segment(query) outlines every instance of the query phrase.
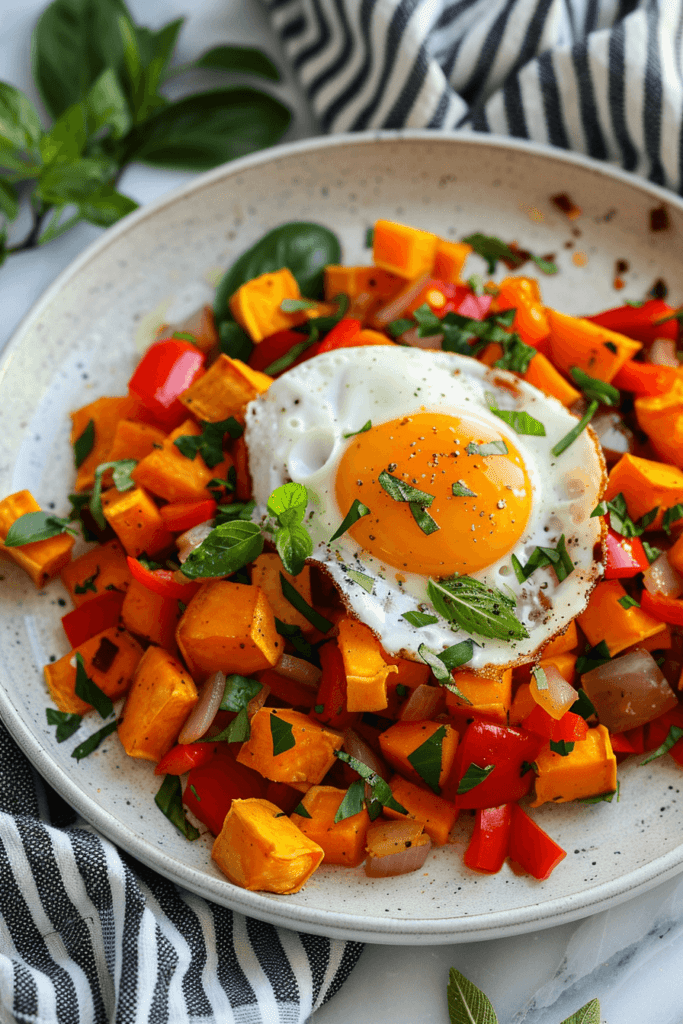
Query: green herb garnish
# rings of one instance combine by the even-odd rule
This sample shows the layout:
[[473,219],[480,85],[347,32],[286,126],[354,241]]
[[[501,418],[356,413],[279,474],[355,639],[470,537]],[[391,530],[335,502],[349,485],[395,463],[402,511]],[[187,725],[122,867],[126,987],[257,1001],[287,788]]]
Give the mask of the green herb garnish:
[[90,754],[99,747],[102,742],[117,729],[117,723],[115,720],[106,724],[96,732],[92,734],[72,751],[71,756],[77,760],[81,760]]
[[108,695],[103,692],[91,678],[87,675],[82,654],[78,651],[75,656],[76,664],[76,672],[75,691],[76,695],[96,709],[103,719],[113,713],[113,704]]
[[200,833],[187,819],[183,808],[181,782],[178,776],[166,775],[155,797],[155,802],[164,815],[169,819],[188,840],[193,841],[199,838]]
[[457,794],[462,795],[470,791],[484,781],[491,773],[494,769],[495,765],[489,765],[481,767],[473,763],[471,763],[464,774],[459,783],[457,789]]
[[640,762],[641,766],[645,765],[669,752],[672,748],[683,736],[683,728],[672,725],[663,743],[643,761]]
[[69,738],[79,728],[83,717],[77,714],[59,711],[52,708],[46,708],[46,715],[48,724],[56,726],[55,738],[59,744]]
[[51,538],[66,532],[75,533],[68,520],[44,511],[27,512],[18,518],[11,524],[4,541],[5,547],[17,547],[34,542]]
[[407,759],[417,773],[422,779],[436,794],[440,793],[439,781],[442,765],[442,746],[446,733],[445,726],[440,726],[434,733],[425,740],[422,744],[409,754]]
[[73,443],[74,461],[77,470],[90,454],[93,448],[95,440],[95,426],[94,422],[91,418],[82,433]]
[[346,439],[359,435],[370,430],[372,426],[371,420],[367,420],[365,424],[357,431],[353,431],[343,434],[343,437]]
[[519,583],[525,582],[537,569],[547,566],[552,566],[560,583],[574,570],[574,564],[566,548],[565,538],[562,534],[555,548],[547,547],[536,547],[526,564],[522,566],[515,554],[511,555],[511,563]]
[[361,812],[364,806],[364,801],[365,783],[363,779],[358,779],[349,786],[345,795],[334,817],[334,823],[338,823]]
[[402,614],[402,618],[403,618],[416,628],[420,628],[438,622],[438,617],[418,611],[409,611]]
[[280,578],[281,588],[283,595],[289,602],[295,608],[317,629],[323,633],[329,632],[332,628],[333,624],[308,604],[305,600],[286,578],[280,572]]
[[527,638],[529,634],[526,628],[514,614],[515,599],[473,578],[466,576],[454,576],[438,582],[430,579],[428,583],[428,595],[439,615],[468,632],[491,638],[511,641]]
[[349,510],[335,533],[333,534],[328,543],[331,543],[346,532],[352,526],[362,518],[370,514],[371,510],[358,499],[354,499]]
[[213,423],[200,420],[201,434],[197,435],[181,435],[172,442],[187,459],[192,460],[199,454],[207,467],[211,469],[224,461],[223,441],[226,434],[230,435],[231,439],[237,439],[242,435],[244,427],[232,415],[225,420]]
[[590,376],[578,367],[571,367],[571,374],[574,380],[589,400],[594,400],[609,406],[615,406],[619,404],[620,400],[620,393],[618,389],[612,385],[599,379]]
[[265,544],[259,525],[238,519],[222,523],[215,527],[201,543],[189,554],[182,567],[183,574],[189,579],[204,578],[219,578],[228,576],[242,568],[260,555]]
[[509,425],[517,433],[521,435],[540,436],[545,436],[546,432],[544,424],[530,415],[529,413],[523,410],[503,410],[490,406],[491,412]]

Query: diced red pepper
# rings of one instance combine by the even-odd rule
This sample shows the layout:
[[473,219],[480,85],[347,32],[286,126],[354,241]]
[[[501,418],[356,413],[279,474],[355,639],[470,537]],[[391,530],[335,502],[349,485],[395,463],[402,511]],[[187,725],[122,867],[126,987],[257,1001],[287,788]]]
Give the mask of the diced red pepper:
[[471,840],[464,856],[464,863],[472,870],[489,873],[496,873],[500,871],[508,854],[513,804],[504,804],[497,807],[478,809],[475,816],[475,824]]
[[640,603],[641,609],[660,621],[677,626],[683,626],[683,601],[676,598],[667,597],[658,592],[654,595],[650,594],[648,590],[643,590]]
[[231,752],[220,750],[208,763],[198,767],[191,769],[183,795],[183,802],[193,814],[207,826],[214,836],[219,835],[233,799],[252,798],[261,798],[265,796],[267,781],[259,773],[237,762]]
[[153,570],[149,569],[133,557],[128,556],[127,561],[131,573],[136,580],[152,592],[161,596],[180,600],[187,604],[195,595],[202,584],[194,582],[189,582],[185,584],[177,582],[173,577],[171,570],[163,569]]
[[321,646],[318,652],[322,670],[322,675],[315,703],[310,713],[311,717],[335,729],[343,730],[357,720],[358,714],[347,711],[347,687],[343,659],[336,641],[329,641]]
[[187,744],[177,744],[158,762],[154,770],[156,775],[182,775],[197,767],[207,764],[215,755],[218,749],[218,745],[207,742]]
[[[442,794],[446,799],[454,800],[459,808],[464,809],[495,807],[501,804],[516,801],[529,792],[533,783],[533,772],[522,773],[522,762],[533,762],[544,745],[544,738],[518,728],[502,726],[479,720],[469,725],[458,747],[455,762],[450,775],[443,788]],[[457,790],[459,783],[472,763],[481,768],[494,765],[493,769],[485,779],[466,793],[458,795]]]
[[683,738],[677,741],[671,749],[670,754],[679,766],[683,767]]
[[575,742],[585,739],[588,732],[588,725],[582,717],[568,710],[559,720],[553,719],[543,707],[537,704],[530,715],[525,718],[522,724],[523,728],[555,742]]
[[317,347],[318,354],[331,351],[345,347],[353,347],[354,340],[361,330],[361,321],[354,318],[343,318],[331,329],[322,341]]
[[121,613],[121,609],[125,595],[119,591],[114,590],[101,593],[62,617],[62,624],[66,635],[72,649],[78,646],[104,630],[117,625]]
[[554,869],[566,856],[566,852],[519,807],[516,803],[512,808],[512,822],[510,834],[509,857],[526,872],[535,878],[541,880],[547,879]]
[[612,380],[612,384],[620,390],[628,391],[640,397],[653,397],[665,394],[671,390],[679,376],[679,372],[675,367],[655,365],[629,360],[621,368]]
[[[259,343],[255,345],[249,360],[249,365],[256,370],[263,372],[275,361],[288,353],[293,346],[306,341],[306,337],[303,333],[288,329],[284,329],[265,338]],[[301,356],[308,357],[308,351]]]
[[264,798],[274,804],[287,814],[291,814],[301,801],[302,797],[302,793],[285,783],[280,782],[268,781]]
[[605,568],[605,579],[617,579],[630,578],[648,569],[649,563],[640,538],[636,537],[628,538],[616,533],[610,526],[607,533],[607,558]]
[[674,319],[661,324],[656,323],[670,315],[676,310],[661,299],[650,299],[638,307],[627,305],[608,310],[586,318],[594,323],[638,341],[648,344],[658,338],[670,338],[676,340],[678,335],[678,322]]
[[616,753],[631,754],[639,754],[645,752],[644,726],[640,726],[633,729],[620,733],[614,733],[610,734],[610,739],[613,751]]
[[214,517],[217,505],[215,500],[209,499],[196,502],[174,503],[161,507],[159,511],[166,527],[173,532],[184,532]]
[[677,707],[665,713],[644,726],[644,734],[645,738],[644,747],[645,751],[649,751],[656,750],[666,739],[672,725],[683,729],[683,708]]
[[158,423],[168,431],[180,425],[188,415],[187,411],[177,399],[203,372],[206,355],[195,346],[179,339],[164,339],[152,345],[143,356],[129,382],[129,391],[149,409]]
[[271,695],[294,707],[309,709],[313,704],[316,698],[316,690],[310,687],[283,676],[273,669],[267,669],[257,672],[257,677],[260,682],[269,686]]

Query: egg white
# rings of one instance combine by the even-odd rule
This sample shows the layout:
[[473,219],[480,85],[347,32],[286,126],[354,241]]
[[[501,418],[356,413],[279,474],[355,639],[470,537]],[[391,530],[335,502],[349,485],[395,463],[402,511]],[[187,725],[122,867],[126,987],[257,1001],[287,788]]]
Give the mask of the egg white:
[[[338,463],[353,438],[344,438],[370,421],[375,425],[420,412],[436,412],[483,421],[520,450],[532,487],[532,510],[523,536],[505,556],[472,575],[490,586],[515,594],[517,615],[529,632],[528,639],[512,642],[473,636],[477,644],[468,667],[477,670],[529,660],[542,644],[565,627],[586,606],[591,589],[602,573],[602,564],[594,559],[594,548],[601,540],[600,519],[589,517],[604,486],[605,470],[599,444],[591,429],[586,430],[557,458],[550,450],[577,422],[558,401],[506,372],[489,368],[474,359],[450,353],[401,347],[379,346],[342,349],[320,355],[285,373],[247,407],[245,436],[257,509],[253,518],[264,519],[269,495],[279,485],[291,480],[306,485],[310,498],[305,523],[314,541],[313,557],[333,578],[349,610],[373,630],[389,654],[420,660],[417,649],[423,643],[438,653],[469,635],[445,621],[417,629],[402,618],[403,613],[417,609],[435,613],[426,595],[427,576],[398,572],[358,545],[348,532],[330,544],[329,540],[349,510],[339,508],[334,494]],[[510,565],[513,552],[524,566],[536,546],[554,547],[563,533],[576,569],[559,585],[552,569],[538,569],[529,580],[520,585]],[[491,402],[501,409],[524,410],[544,424],[546,436],[519,435],[488,409]],[[348,571],[360,571],[373,580],[370,594]]]

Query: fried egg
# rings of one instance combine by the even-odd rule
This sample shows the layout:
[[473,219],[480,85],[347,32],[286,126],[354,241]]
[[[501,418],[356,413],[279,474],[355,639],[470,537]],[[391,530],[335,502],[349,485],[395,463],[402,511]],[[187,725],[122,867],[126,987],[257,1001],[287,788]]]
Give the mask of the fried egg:
[[[591,590],[600,575],[601,520],[590,517],[604,485],[605,469],[599,444],[591,429],[584,430],[558,457],[551,450],[578,422],[559,402],[508,373],[461,355],[403,347],[380,346],[342,349],[319,355],[283,374],[247,408],[245,435],[258,517],[265,518],[268,497],[276,487],[291,480],[306,486],[310,500],[304,522],[314,540],[312,557],[333,579],[349,611],[371,628],[389,654],[419,660],[420,644],[438,653],[470,635],[477,642],[469,668],[479,670],[526,661],[585,608]],[[467,575],[515,599],[515,613],[529,634],[524,640],[493,639],[465,631],[438,615],[428,597],[428,580]],[[511,556],[524,566],[537,547],[555,548],[563,534],[574,568],[562,583],[547,565],[520,583]],[[545,436],[518,433],[491,409],[524,412],[543,424]],[[371,511],[331,541],[356,499]],[[419,628],[403,616],[417,609],[438,619]],[[405,500],[408,486],[426,495],[422,505]],[[386,486],[388,477],[404,486],[402,491]]]

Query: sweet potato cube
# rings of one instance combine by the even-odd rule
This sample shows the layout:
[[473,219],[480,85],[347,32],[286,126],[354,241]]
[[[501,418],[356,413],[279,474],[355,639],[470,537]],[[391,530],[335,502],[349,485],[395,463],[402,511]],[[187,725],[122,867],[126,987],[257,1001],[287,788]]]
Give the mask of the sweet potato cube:
[[[396,775],[389,781],[392,793],[397,802],[407,810],[408,817],[422,823],[425,831],[436,846],[446,845],[457,818],[458,812],[455,804],[428,790],[405,779],[400,775]],[[386,806],[382,814],[391,819],[403,819],[407,816]]]
[[166,435],[163,430],[150,424],[142,423],[127,419],[118,421],[107,461],[116,461],[124,459],[134,459],[137,463],[144,458],[164,442]]
[[248,451],[243,435],[234,441],[231,447],[231,454],[236,475],[236,481],[235,498],[239,501],[249,501],[253,492],[253,485],[250,473]]
[[522,378],[544,393],[554,397],[566,407],[570,407],[581,397],[581,393],[566,380],[543,353],[539,352],[531,359],[526,372],[522,374]]
[[342,655],[347,683],[347,711],[379,711],[387,707],[388,703],[386,684],[387,677],[398,672],[397,665],[388,665],[383,656],[381,645],[367,625],[349,617],[343,617],[339,623],[338,645]]
[[10,528],[15,521],[26,513],[40,511],[40,507],[28,490],[24,490],[12,494],[0,501],[0,555],[13,561],[28,574],[37,588],[42,588],[47,581],[55,577],[69,562],[75,538],[70,534],[63,533],[51,538],[16,547],[5,547],[4,540]]
[[232,416],[243,422],[246,404],[268,389],[274,378],[250,367],[239,359],[233,359],[221,353],[210,368],[180,396],[180,402],[199,420],[209,422],[218,422]]
[[310,574],[310,569],[307,565],[298,576],[294,577],[284,571],[280,557],[275,553],[261,553],[253,563],[251,577],[253,585],[261,587],[267,597],[275,617],[284,623],[297,626],[305,633],[315,632],[315,627],[297,610],[287,600],[282,593],[280,573],[291,583],[308,604],[312,605]]
[[623,335],[600,326],[588,320],[571,316],[546,308],[546,313],[550,329],[549,344],[549,353],[553,363],[569,376],[573,367],[578,367],[591,376],[609,383],[626,362],[631,359],[642,348],[642,344]]
[[160,647],[150,646],[140,660],[118,724],[118,735],[127,753],[133,757],[158,762],[176,742],[179,732],[199,697],[193,679],[178,660]]
[[586,739],[575,743],[573,750],[566,757],[554,752],[548,746],[535,758],[538,772],[535,784],[535,797],[531,805],[535,807],[547,802],[560,803],[615,792],[617,782],[617,762],[611,746],[609,732],[604,725],[589,729]]
[[78,468],[75,486],[76,491],[85,491],[93,486],[95,471],[98,465],[111,460],[110,451],[119,421],[128,417],[135,405],[127,395],[120,397],[103,397],[71,413],[72,424],[71,439],[72,444],[82,435],[92,419],[94,427],[94,441],[92,449]]
[[180,610],[176,599],[162,596],[154,593],[136,580],[132,580],[124,598],[121,613],[122,623],[130,632],[152,643],[171,651],[176,649],[175,633],[180,616]]
[[213,843],[212,857],[231,882],[248,890],[286,894],[298,892],[325,857],[323,849],[309,838],[274,804],[264,799],[234,799],[220,833]]
[[291,819],[303,833],[320,846],[324,851],[324,862],[349,867],[358,866],[365,858],[365,846],[370,819],[367,811],[364,807],[360,812],[335,823],[334,818],[346,794],[345,790],[329,786],[312,786],[302,798],[301,803],[310,816],[306,817],[296,813],[291,814]]
[[[431,721],[399,721],[378,735],[382,753],[386,761],[403,776],[417,783],[426,783],[437,792],[450,773],[454,761],[459,735],[450,725]],[[423,758],[415,752],[434,737],[432,745],[428,745],[427,752]],[[416,770],[415,761],[420,766],[421,771]]]
[[[664,510],[678,504],[683,494],[683,469],[628,454],[624,454],[611,470],[603,500],[610,500],[621,492],[625,498],[629,514],[635,521],[657,506],[661,510],[647,529],[652,530],[661,530]],[[679,529],[683,524],[683,520],[673,524],[673,530]]]
[[283,652],[283,642],[277,633],[272,610],[264,592],[257,586],[233,583],[225,579],[205,583],[188,605],[179,623],[176,633],[177,643],[194,678],[203,678],[218,670],[246,675],[275,665]]
[[306,714],[286,708],[267,708],[263,707],[252,717],[250,738],[243,744],[237,757],[238,762],[256,770],[266,778],[277,782],[319,784],[335,762],[335,751],[342,747],[342,735],[309,718]]
[[515,726],[521,725],[526,718],[532,713],[537,705],[536,701],[531,691],[530,682],[522,682],[518,687],[509,714],[509,724]]
[[564,632],[558,635],[546,644],[542,651],[543,658],[549,658],[572,651],[578,646],[578,635],[575,620],[572,620]]
[[599,582],[592,592],[587,608],[577,617],[579,625],[592,646],[604,639],[612,657],[633,644],[666,630],[666,625],[651,616],[638,607],[623,608],[619,602],[627,593],[617,579]]
[[432,271],[433,278],[452,283],[459,283],[461,279],[461,273],[468,256],[472,251],[472,247],[467,243],[450,241],[438,238]]
[[233,465],[229,455],[225,455],[223,461],[210,469],[198,453],[191,459],[184,455],[174,443],[181,436],[195,437],[201,435],[201,428],[193,421],[189,419],[168,435],[160,449],[156,448],[137,464],[131,475],[137,484],[155,495],[173,503],[206,500],[213,496],[206,486],[212,479],[227,479],[229,468]]
[[277,271],[263,274],[247,282],[238,289],[229,300],[230,310],[237,323],[247,332],[255,343],[279,331],[303,323],[306,319],[305,310],[287,314],[281,310],[281,304],[284,299],[301,299],[298,283],[288,268],[283,268]]
[[62,569],[61,578],[75,606],[78,607],[100,594],[110,590],[117,590],[125,593],[130,585],[132,578],[128,565],[126,554],[120,542],[115,539],[92,548],[69,563]]
[[379,219],[374,225],[373,246],[373,260],[374,264],[403,278],[411,280],[431,271],[433,266],[439,240],[434,234],[401,224]]
[[157,507],[147,492],[140,487],[136,487],[123,493],[112,488],[102,494],[102,508],[105,517],[116,533],[127,553],[134,558],[142,554],[153,555],[173,545],[173,536],[166,527]]
[[351,266],[329,265],[325,268],[324,277],[324,287],[326,299],[331,300],[340,294],[345,294],[352,300],[362,293],[368,293],[376,299],[386,302],[400,291],[405,285],[405,279],[377,266]]
[[44,666],[44,675],[53,700],[59,710],[82,715],[93,709],[75,693],[76,675],[76,652],[82,655],[86,673],[105,694],[115,702],[127,692],[143,652],[136,640],[120,627],[110,627],[91,638],[60,659]]
[[454,675],[454,683],[464,696],[470,703],[469,705],[449,690],[446,691],[446,701],[449,711],[458,714],[479,717],[504,724],[508,724],[508,714],[512,701],[512,670],[507,670],[491,677],[483,677],[467,670],[461,670]]
[[683,469],[683,376],[679,375],[670,390],[663,395],[637,398],[635,402],[636,415],[641,429],[647,434],[658,457]]

